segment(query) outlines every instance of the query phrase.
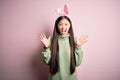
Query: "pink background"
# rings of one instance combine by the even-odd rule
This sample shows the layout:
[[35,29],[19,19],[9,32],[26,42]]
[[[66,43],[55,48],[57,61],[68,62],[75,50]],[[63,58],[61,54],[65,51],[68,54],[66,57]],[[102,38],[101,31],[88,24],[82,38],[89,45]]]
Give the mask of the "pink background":
[[74,32],[76,36],[80,36],[81,34],[85,34],[89,36],[89,40],[82,48],[84,52],[84,55],[82,63],[79,67],[77,67],[78,76],[79,80],[120,80],[120,25],[120,0],[0,0],[0,80],[47,80],[48,72],[48,67],[47,65],[43,63],[41,56],[42,47],[43,47],[42,43],[40,42],[38,38],[38,34],[44,32],[47,36],[52,35],[53,28],[54,24],[55,21],[58,16],[55,12],[56,7],[57,8],[62,8],[65,3],[69,4],[71,8],[70,15],[69,15],[73,23],[74,31]]

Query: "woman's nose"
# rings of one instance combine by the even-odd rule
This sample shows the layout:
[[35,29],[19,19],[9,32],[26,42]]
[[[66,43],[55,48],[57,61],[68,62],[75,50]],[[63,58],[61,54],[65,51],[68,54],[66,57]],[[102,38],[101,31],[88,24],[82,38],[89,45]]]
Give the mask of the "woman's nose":
[[62,28],[65,28],[67,26],[63,25]]

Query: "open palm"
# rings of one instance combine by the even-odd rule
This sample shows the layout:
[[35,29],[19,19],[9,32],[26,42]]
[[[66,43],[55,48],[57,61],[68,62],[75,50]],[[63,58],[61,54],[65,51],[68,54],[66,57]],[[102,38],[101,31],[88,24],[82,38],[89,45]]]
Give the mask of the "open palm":
[[87,35],[83,35],[78,39],[77,40],[77,44],[79,47],[83,45],[84,43],[88,41],[88,36]]
[[42,34],[40,34],[39,37],[40,41],[43,43],[45,47],[49,47],[50,45],[50,36],[48,39],[44,33]]

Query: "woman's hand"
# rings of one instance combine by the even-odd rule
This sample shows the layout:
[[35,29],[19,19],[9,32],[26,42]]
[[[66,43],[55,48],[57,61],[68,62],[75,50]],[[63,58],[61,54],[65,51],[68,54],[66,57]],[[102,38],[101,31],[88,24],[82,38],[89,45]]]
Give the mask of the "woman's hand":
[[88,36],[86,35],[82,35],[78,40],[77,38],[77,43],[76,43],[78,47],[80,47],[85,43],[88,41]]
[[46,48],[48,48],[50,45],[50,36],[48,39],[44,33],[43,33],[39,35],[39,38],[42,43],[43,43]]

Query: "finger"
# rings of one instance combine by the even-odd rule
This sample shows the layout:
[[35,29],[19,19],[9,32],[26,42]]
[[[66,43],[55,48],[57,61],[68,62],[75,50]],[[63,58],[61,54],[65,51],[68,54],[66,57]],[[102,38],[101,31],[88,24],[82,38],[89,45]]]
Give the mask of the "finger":
[[49,36],[48,40],[50,40],[51,37]]
[[85,38],[88,38],[87,34],[86,36],[85,34]]
[[86,43],[88,41],[88,37],[87,36]]
[[42,38],[42,34],[40,34],[39,37],[40,40],[44,39]]
[[44,37],[43,38],[43,34],[40,34],[39,39],[42,41]]
[[42,39],[46,38],[45,34],[43,33],[42,32],[41,37]]
[[88,39],[88,36],[85,36],[86,39]]
[[46,36],[43,32],[43,37],[46,38]]
[[84,41],[87,42],[88,40],[87,36]]
[[39,33],[38,35],[39,39],[41,37],[41,33]]
[[45,33],[43,33],[42,32],[41,37],[44,38],[43,34]]

